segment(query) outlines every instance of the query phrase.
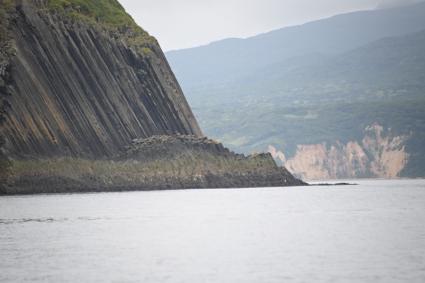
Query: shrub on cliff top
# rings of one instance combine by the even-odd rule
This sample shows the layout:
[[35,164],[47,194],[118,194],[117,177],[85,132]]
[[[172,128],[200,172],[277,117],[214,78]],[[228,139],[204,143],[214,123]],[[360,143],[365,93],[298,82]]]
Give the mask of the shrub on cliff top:
[[114,0],[48,0],[47,4],[49,8],[61,12],[66,11],[77,17],[79,17],[85,20],[94,21],[116,27],[124,27],[122,26],[132,27],[140,29],[129,15],[125,11],[118,1]]
[[126,11],[117,0],[46,0],[47,8],[52,11],[65,15],[75,20],[84,22],[93,25],[102,27],[114,32],[125,39],[127,43],[139,48],[142,52],[142,48],[146,48],[150,44],[156,44],[156,40],[140,27]]

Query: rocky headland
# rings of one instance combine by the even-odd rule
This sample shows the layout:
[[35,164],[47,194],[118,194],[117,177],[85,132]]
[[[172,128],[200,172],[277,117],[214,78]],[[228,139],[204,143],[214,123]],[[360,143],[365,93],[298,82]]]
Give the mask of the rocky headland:
[[198,188],[254,187],[300,185],[305,184],[294,178],[286,169],[276,166],[270,154],[244,156],[229,151],[219,143],[205,138],[163,53],[156,40],[136,24],[116,0],[85,1],[69,0],[2,0],[0,8],[0,100],[0,192],[4,194],[57,193],[107,191]]
[[285,169],[277,166],[270,154],[259,154],[247,156],[230,152],[221,144],[209,139],[182,135],[154,136],[144,139],[137,139],[120,154],[113,158],[105,159],[92,159],[63,157],[57,158],[22,160],[15,160],[12,164],[8,187],[4,188],[0,193],[7,194],[54,193],[149,190],[178,189],[209,188],[238,188],[307,185],[294,177]]

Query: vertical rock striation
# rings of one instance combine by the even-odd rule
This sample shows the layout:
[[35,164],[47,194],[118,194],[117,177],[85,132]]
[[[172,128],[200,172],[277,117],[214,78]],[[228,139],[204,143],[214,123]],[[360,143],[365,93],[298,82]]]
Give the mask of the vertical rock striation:
[[115,154],[134,139],[157,135],[178,134],[203,135],[181,90],[161,50],[155,41],[146,42],[144,48],[136,48],[118,36],[112,37],[110,31],[81,21],[75,21],[60,14],[48,12],[48,1],[26,1],[18,3],[9,27],[15,52],[9,63],[12,80],[8,86],[10,94],[9,102],[12,108],[8,111],[3,133],[7,138],[6,148],[9,154],[14,157],[37,156],[50,156],[107,157]]
[[245,156],[228,151],[221,144],[203,137],[197,122],[156,40],[136,25],[116,0],[0,0],[2,4],[0,11],[0,43],[2,47],[0,56],[0,194],[16,194],[196,188],[221,187],[244,187],[306,185],[301,181],[295,178],[285,169],[278,167],[269,154]]

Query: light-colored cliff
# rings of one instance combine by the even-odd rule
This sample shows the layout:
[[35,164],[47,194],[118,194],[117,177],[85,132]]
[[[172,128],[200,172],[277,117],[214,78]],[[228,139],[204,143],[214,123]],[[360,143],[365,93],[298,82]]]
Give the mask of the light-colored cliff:
[[383,127],[377,124],[365,128],[365,137],[360,141],[351,141],[345,144],[339,142],[329,145],[325,143],[309,145],[298,145],[295,155],[291,158],[287,158],[284,153],[272,146],[269,147],[269,151],[275,159],[283,163],[290,172],[302,178],[309,180],[318,180],[348,178],[375,177],[384,178],[397,178],[408,162],[409,156],[406,152],[405,146],[408,136],[396,136],[392,135],[391,131],[384,131]]

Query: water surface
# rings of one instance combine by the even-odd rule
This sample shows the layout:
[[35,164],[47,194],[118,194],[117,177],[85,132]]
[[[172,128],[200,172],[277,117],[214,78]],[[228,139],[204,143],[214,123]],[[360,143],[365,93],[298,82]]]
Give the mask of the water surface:
[[197,190],[88,194],[20,196],[0,197],[0,282],[7,282],[207,282],[425,282],[425,180],[399,180],[395,181],[369,180],[357,182],[360,186],[333,187],[242,189],[234,190]]

